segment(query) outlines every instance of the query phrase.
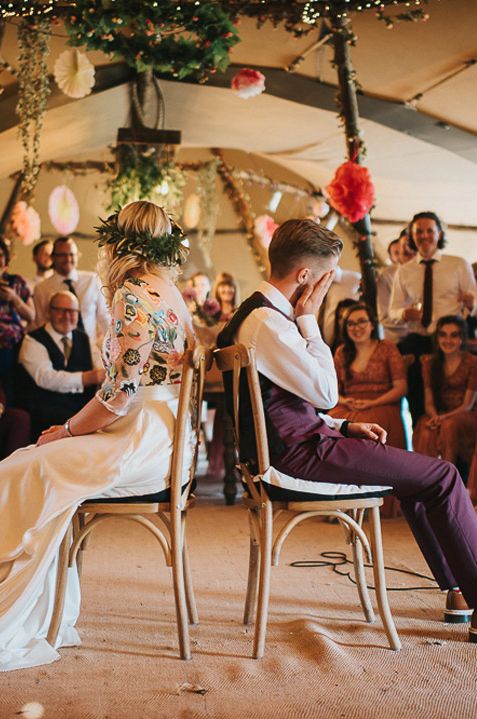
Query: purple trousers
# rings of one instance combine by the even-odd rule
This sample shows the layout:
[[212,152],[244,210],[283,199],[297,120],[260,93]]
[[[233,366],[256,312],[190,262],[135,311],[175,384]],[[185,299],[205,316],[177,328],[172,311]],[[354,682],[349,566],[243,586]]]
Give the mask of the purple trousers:
[[441,590],[459,587],[469,607],[477,608],[477,515],[459,473],[454,465],[449,462],[380,444],[370,440],[347,438],[340,436],[315,435],[313,439],[291,446],[272,462],[276,469],[290,475],[313,481],[335,483],[392,486],[394,495],[400,500],[402,509],[417,542]]

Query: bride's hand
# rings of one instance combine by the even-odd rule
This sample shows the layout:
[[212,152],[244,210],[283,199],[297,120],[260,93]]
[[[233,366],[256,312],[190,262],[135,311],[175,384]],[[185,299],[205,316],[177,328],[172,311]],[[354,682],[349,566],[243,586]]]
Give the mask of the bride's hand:
[[65,429],[63,425],[53,425],[47,429],[42,432],[36,444],[38,447],[45,444],[62,438],[68,436]]

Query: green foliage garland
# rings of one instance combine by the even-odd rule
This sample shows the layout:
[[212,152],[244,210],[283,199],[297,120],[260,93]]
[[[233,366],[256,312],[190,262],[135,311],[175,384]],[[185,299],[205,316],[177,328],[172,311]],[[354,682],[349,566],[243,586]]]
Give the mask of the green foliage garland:
[[225,8],[226,3],[208,2],[198,3],[180,0],[173,2],[162,0],[76,0],[73,7],[68,10],[66,25],[73,46],[85,46],[91,50],[100,50],[110,55],[123,59],[139,72],[151,68],[163,76],[170,76],[179,80],[189,77],[204,82],[210,73],[225,70],[229,63],[229,49],[240,40],[234,26]]
[[40,138],[47,98],[50,92],[50,87],[46,59],[49,52],[49,42],[51,31],[51,21],[46,18],[37,18],[33,20],[22,19],[18,29],[19,61],[18,77],[19,89],[16,111],[19,118],[19,133],[23,149],[23,159],[21,196],[27,200],[31,200],[40,170],[39,156]]
[[115,213],[105,220],[100,218],[101,225],[94,228],[98,235],[97,242],[100,247],[107,245],[115,245],[115,251],[118,256],[124,256],[130,254],[138,255],[153,263],[168,266],[182,265],[187,258],[188,252],[187,248],[184,244],[185,237],[180,227],[171,220],[172,231],[159,236],[154,236],[149,232],[125,232],[118,227],[118,213]]

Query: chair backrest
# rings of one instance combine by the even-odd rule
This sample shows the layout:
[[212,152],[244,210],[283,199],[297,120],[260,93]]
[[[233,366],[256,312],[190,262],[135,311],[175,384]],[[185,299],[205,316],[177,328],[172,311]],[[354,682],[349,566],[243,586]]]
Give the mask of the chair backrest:
[[[171,505],[175,507],[182,507],[190,493],[197,462],[201,422],[201,413],[205,374],[212,364],[213,357],[211,351],[202,346],[198,346],[191,350],[186,350],[183,357],[182,372],[177,416],[175,425],[171,466]],[[189,470],[189,476],[186,489],[182,493],[184,463],[186,456],[186,451],[190,446],[189,441],[192,431],[193,449],[192,461]]]
[[[270,462],[268,441],[263,403],[254,351],[241,344],[237,344],[226,348],[214,350],[214,356],[218,367],[223,373],[232,372],[233,398],[233,413],[235,440],[240,456],[240,425],[239,418],[241,385],[240,381],[241,373],[245,371],[252,410],[252,418],[255,437],[257,460],[259,473],[263,474],[270,466]],[[248,467],[240,463],[242,475],[246,480],[251,492],[256,493]]]

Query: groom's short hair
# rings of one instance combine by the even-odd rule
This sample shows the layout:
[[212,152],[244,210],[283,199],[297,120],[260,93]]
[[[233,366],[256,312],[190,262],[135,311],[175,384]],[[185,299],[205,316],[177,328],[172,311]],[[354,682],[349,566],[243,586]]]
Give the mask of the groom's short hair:
[[311,219],[292,219],[284,222],[274,232],[268,251],[272,275],[279,278],[284,277],[303,260],[312,258],[317,259],[340,255],[343,245],[341,239],[332,231],[321,226]]

